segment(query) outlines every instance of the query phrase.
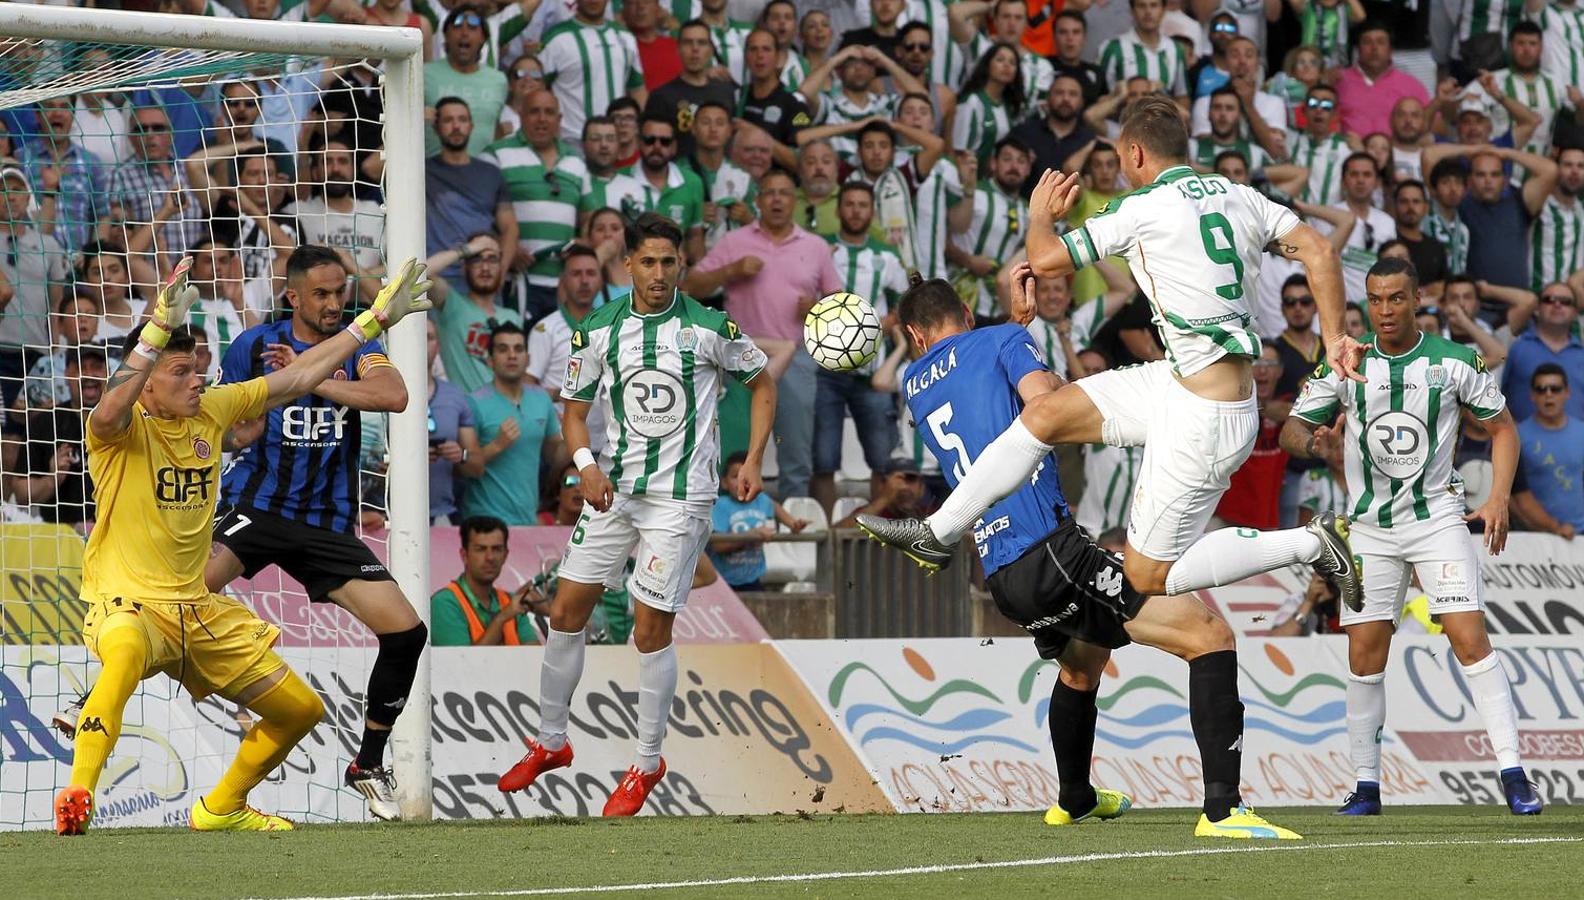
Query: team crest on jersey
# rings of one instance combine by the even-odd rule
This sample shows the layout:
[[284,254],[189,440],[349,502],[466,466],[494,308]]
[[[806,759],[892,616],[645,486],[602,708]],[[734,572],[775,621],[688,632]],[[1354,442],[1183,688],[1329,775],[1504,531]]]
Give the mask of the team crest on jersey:
[[208,459],[212,452],[212,447],[207,441],[201,438],[196,438],[194,442],[194,453],[200,459]]
[[685,351],[690,352],[696,349],[698,337],[695,331],[691,326],[680,328],[677,337],[677,346],[680,351]]
[[1432,389],[1440,389],[1445,387],[1446,383],[1446,371],[1444,366],[1436,365],[1431,365],[1427,371],[1427,384]]

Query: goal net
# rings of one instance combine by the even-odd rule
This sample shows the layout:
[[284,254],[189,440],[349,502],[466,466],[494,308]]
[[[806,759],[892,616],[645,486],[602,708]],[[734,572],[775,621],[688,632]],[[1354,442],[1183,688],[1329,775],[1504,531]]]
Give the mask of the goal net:
[[[201,293],[189,321],[200,332],[199,365],[217,382],[229,345],[245,328],[286,315],[285,262],[297,245],[334,247],[350,273],[348,311],[371,300],[386,266],[423,253],[423,183],[418,31],[141,14],[3,4],[0,40],[0,274],[0,381],[5,402],[0,460],[0,829],[49,827],[53,795],[68,782],[73,741],[51,722],[76,723],[75,708],[99,670],[79,638],[86,604],[79,596],[84,542],[96,515],[83,440],[84,418],[119,363],[124,335],[139,328],[158,285],[183,256],[195,260],[190,279]],[[258,804],[304,821],[357,820],[366,816],[363,798],[340,785],[363,728],[363,694],[376,643],[366,627],[332,604],[310,604],[301,587],[272,567],[229,589],[283,630],[278,650],[326,701],[326,719],[256,794]],[[251,721],[235,704],[216,696],[196,702],[168,676],[145,680],[126,710],[123,731],[97,792],[96,826],[182,824],[192,803],[219,779]],[[358,414],[324,426],[361,435],[360,535],[374,548],[427,620],[427,509],[423,403],[399,415]],[[428,814],[427,673],[423,671],[392,745],[407,815]],[[411,322],[383,340],[409,384],[424,377],[423,322]]]

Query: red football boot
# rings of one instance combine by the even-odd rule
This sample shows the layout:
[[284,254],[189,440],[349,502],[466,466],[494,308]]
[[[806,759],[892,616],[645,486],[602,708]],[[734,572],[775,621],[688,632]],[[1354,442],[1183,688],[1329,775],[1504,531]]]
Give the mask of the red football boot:
[[80,835],[85,833],[94,813],[93,794],[86,788],[72,784],[61,791],[55,800],[56,827],[58,835]]
[[607,816],[634,816],[641,810],[650,792],[663,777],[667,771],[665,762],[662,756],[657,770],[652,773],[643,773],[635,766],[629,769],[616,789],[605,804],[602,815]]
[[517,792],[526,789],[544,772],[569,766],[573,759],[573,752],[569,742],[557,750],[549,751],[536,741],[524,738],[529,749],[528,753],[499,779],[498,788],[503,793]]

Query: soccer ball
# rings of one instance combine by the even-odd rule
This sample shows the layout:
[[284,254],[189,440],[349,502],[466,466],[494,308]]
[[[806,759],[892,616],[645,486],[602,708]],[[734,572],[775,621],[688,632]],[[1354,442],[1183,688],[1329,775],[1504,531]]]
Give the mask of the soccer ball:
[[835,372],[850,372],[869,362],[877,353],[881,332],[879,318],[870,303],[858,295],[846,292],[837,292],[820,299],[807,314],[804,325],[804,342],[807,352],[824,369]]

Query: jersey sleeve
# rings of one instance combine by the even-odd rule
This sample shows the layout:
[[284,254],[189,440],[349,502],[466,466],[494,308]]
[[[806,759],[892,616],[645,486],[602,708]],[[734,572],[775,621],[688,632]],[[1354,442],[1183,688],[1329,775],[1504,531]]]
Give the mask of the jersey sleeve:
[[269,391],[264,377],[257,377],[242,382],[222,385],[205,390],[201,397],[201,410],[223,429],[228,429],[238,421],[255,418],[263,413]]
[[1024,376],[1034,372],[1045,372],[1049,371],[1043,360],[1039,349],[1032,339],[1026,328],[1014,324],[998,326],[1005,329],[998,352],[998,360],[1007,377],[1008,384],[1015,388]]
[[979,128],[979,120],[982,116],[982,107],[976,102],[964,102],[959,108],[958,112],[954,119],[951,145],[953,149],[961,151],[975,149],[973,136]]
[[1260,224],[1260,246],[1262,247],[1288,234],[1301,223],[1292,210],[1270,200],[1252,188],[1240,185],[1234,187],[1250,206]]
[[356,374],[359,379],[367,377],[369,373],[378,368],[395,368],[378,340],[369,340],[355,352],[353,358]]
[[1331,370],[1327,363],[1322,362],[1318,365],[1309,379],[1305,382],[1293,404],[1291,413],[1309,423],[1319,425],[1329,422],[1335,415],[1341,403],[1342,382],[1339,375]]
[[431,595],[431,615],[430,634],[432,646],[470,646],[472,642],[470,631],[463,612],[459,606],[454,594],[447,588],[442,588]]
[[598,388],[603,370],[603,356],[591,347],[591,334],[581,322],[570,337],[571,350],[561,392],[562,398],[588,402],[592,402],[598,397]]
[[253,338],[245,341],[239,339],[232,342],[223,354],[219,379],[221,383],[233,383],[245,381],[252,377],[251,368],[250,349],[258,344]]
[[1100,258],[1119,255],[1135,242],[1139,229],[1137,203],[1124,203],[1125,195],[1110,201],[1075,230],[1068,231],[1060,236],[1073,262],[1075,270],[1090,266]]
[[724,317],[716,330],[716,364],[729,373],[740,383],[747,383],[760,373],[767,363],[767,358],[750,337],[743,333],[730,317]]
[[1495,379],[1486,367],[1483,357],[1476,353],[1470,363],[1451,367],[1457,374],[1458,401],[1482,421],[1493,418],[1506,409],[1506,399]]

